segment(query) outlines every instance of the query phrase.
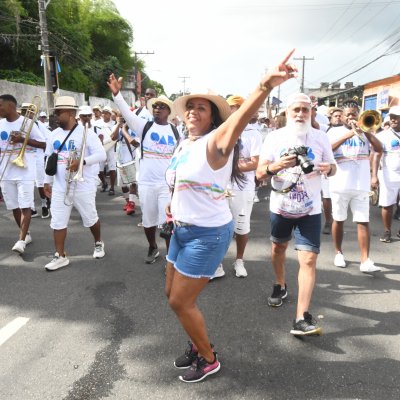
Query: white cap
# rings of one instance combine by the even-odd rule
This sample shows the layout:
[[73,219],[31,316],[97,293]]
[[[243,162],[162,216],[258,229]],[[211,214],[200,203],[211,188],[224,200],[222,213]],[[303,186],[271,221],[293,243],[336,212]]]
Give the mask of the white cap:
[[46,112],[42,112],[44,111],[40,112],[39,117],[47,117],[47,116]]
[[103,114],[105,112],[109,112],[111,115],[112,111],[111,107],[107,106],[104,106],[102,110]]
[[400,116],[400,106],[394,106],[389,109],[388,115],[392,114],[398,116]]
[[91,107],[86,105],[84,105],[80,107],[78,114],[79,116],[82,115],[91,115],[93,113]]
[[295,103],[300,103],[298,102],[305,103],[306,103],[310,105],[310,107],[312,106],[312,102],[310,98],[310,97],[303,93],[294,93],[288,97],[286,104],[288,108]]

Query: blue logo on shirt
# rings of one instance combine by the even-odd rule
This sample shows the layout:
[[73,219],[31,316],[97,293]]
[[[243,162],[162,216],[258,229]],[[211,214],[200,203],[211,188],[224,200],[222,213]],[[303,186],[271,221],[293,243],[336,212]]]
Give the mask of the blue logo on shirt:
[[0,134],[1,140],[5,140],[4,141],[8,139],[8,133],[6,131],[2,131]]

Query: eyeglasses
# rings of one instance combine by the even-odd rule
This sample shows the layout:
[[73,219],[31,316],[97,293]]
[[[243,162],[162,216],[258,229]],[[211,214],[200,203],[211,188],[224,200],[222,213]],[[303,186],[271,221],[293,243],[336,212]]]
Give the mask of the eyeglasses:
[[152,104],[152,107],[154,110],[158,108],[161,110],[166,110],[164,109],[170,108],[165,104]]

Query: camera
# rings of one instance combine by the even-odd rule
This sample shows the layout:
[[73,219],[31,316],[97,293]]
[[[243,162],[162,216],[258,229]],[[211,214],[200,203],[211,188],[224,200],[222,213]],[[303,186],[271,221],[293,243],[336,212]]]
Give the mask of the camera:
[[298,146],[290,147],[284,155],[286,156],[291,155],[296,155],[296,165],[300,165],[302,170],[305,174],[307,174],[313,171],[314,165],[312,161],[307,157],[307,147],[303,145]]
[[172,233],[173,229],[173,223],[172,221],[168,221],[163,223],[160,230],[160,237],[167,240],[171,238]]

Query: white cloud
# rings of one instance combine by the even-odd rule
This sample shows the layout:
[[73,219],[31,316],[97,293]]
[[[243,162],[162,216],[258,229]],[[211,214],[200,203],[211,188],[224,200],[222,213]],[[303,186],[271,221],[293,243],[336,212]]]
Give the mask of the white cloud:
[[[150,77],[163,84],[168,95],[183,89],[181,76],[191,76],[186,82],[186,88],[209,87],[223,95],[235,93],[245,96],[253,89],[267,67],[273,65],[292,48],[296,47],[295,57],[308,56],[316,59],[306,63],[305,86],[316,86],[322,81],[332,82],[361,66],[380,54],[393,42],[400,37],[400,33],[379,46],[375,46],[397,27],[400,7],[400,1],[368,0],[297,1],[245,0],[204,0],[197,2],[178,0],[165,1],[155,0],[140,3],[136,6],[129,0],[113,0],[122,16],[132,23],[134,31],[134,51],[154,51],[155,55],[141,56],[146,64],[146,70]],[[344,80],[360,84],[397,73],[400,68],[400,53],[383,60]],[[300,79],[287,84],[281,89],[284,95],[299,88]],[[302,62],[296,62],[300,67]]]

